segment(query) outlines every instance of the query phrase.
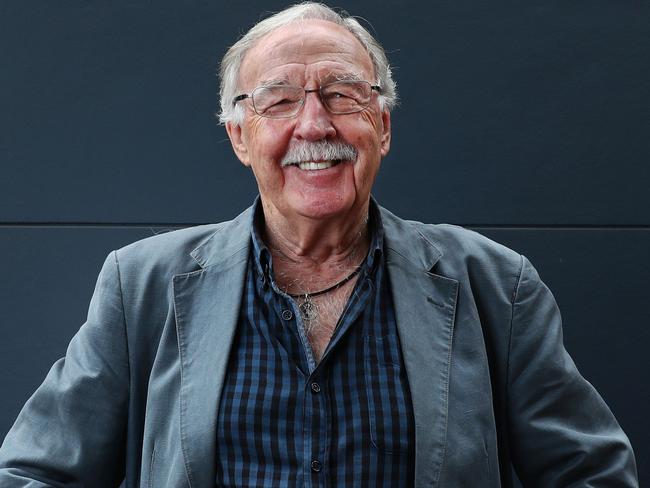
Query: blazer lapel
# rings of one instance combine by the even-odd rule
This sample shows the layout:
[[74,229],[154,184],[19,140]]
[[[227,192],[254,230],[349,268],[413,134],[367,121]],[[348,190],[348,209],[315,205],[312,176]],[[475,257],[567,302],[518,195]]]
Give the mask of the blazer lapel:
[[415,487],[434,487],[439,479],[445,456],[449,381],[454,323],[459,281],[429,272],[443,254],[411,225],[382,209],[382,217],[386,236],[387,262],[401,347],[408,378],[415,420],[416,441],[415,460]]
[[181,369],[180,410],[181,446],[184,458],[187,477],[191,488],[213,487],[215,482],[216,444],[216,423],[219,401],[226,372],[230,349],[234,339],[245,280],[250,234],[250,215],[248,211],[236,220],[228,224],[192,252],[192,256],[204,269],[190,273],[173,276],[173,291]]

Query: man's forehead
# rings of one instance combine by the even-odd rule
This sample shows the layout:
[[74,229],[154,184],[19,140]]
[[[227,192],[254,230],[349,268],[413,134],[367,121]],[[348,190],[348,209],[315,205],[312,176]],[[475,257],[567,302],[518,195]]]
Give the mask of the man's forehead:
[[364,79],[374,74],[374,68],[369,55],[359,40],[343,27],[331,22],[319,20],[307,20],[289,24],[273,31],[261,39],[245,56],[240,72],[241,85],[283,82],[297,83],[306,78],[313,78],[319,81],[326,81],[338,79]]

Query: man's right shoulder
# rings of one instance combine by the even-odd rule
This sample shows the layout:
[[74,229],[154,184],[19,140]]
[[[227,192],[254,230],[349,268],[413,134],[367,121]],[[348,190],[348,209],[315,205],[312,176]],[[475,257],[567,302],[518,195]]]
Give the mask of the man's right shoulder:
[[141,264],[158,261],[172,261],[181,260],[185,257],[190,257],[190,253],[203,242],[211,238],[223,228],[228,222],[200,225],[178,229],[160,231],[151,236],[130,243],[116,250],[120,261],[133,261]]
[[114,251],[115,260],[117,264],[122,281],[151,287],[153,281],[161,280],[167,282],[173,275],[191,272],[201,268],[191,255],[192,251],[221,230],[224,223],[201,225],[161,233],[136,241]]
[[170,278],[174,275],[193,272],[207,266],[201,254],[208,252],[214,255],[227,254],[233,239],[244,243],[250,234],[248,210],[232,220],[218,223],[201,225],[160,233],[131,243],[115,251],[115,258],[121,274],[132,277],[137,277],[137,282],[153,277]]

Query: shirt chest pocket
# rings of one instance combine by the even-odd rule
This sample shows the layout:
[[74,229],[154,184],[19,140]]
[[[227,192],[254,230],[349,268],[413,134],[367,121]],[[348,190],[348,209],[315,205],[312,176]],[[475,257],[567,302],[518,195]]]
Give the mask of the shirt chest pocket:
[[368,408],[370,435],[373,446],[377,449],[388,454],[406,453],[410,450],[413,437],[412,409],[408,387],[408,383],[399,353],[399,343],[396,336],[388,336],[378,337],[366,336],[364,345],[365,359],[364,374]]

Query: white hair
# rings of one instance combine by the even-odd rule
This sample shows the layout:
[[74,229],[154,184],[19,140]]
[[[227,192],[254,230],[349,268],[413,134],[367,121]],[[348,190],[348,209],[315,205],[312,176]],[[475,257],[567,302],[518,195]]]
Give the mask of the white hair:
[[240,104],[233,105],[233,100],[238,94],[239,71],[245,55],[260,39],[275,30],[292,23],[310,19],[324,20],[334,23],[343,27],[355,36],[365,48],[369,55],[374,67],[377,84],[382,88],[379,96],[380,108],[390,110],[397,104],[396,84],[392,78],[391,69],[385,51],[373,36],[354,18],[343,11],[339,13],[322,3],[304,2],[287,8],[261,21],[255,25],[228,50],[222,59],[219,72],[221,82],[220,87],[220,106],[219,121],[223,124],[230,122],[238,125],[243,121],[244,111]]

